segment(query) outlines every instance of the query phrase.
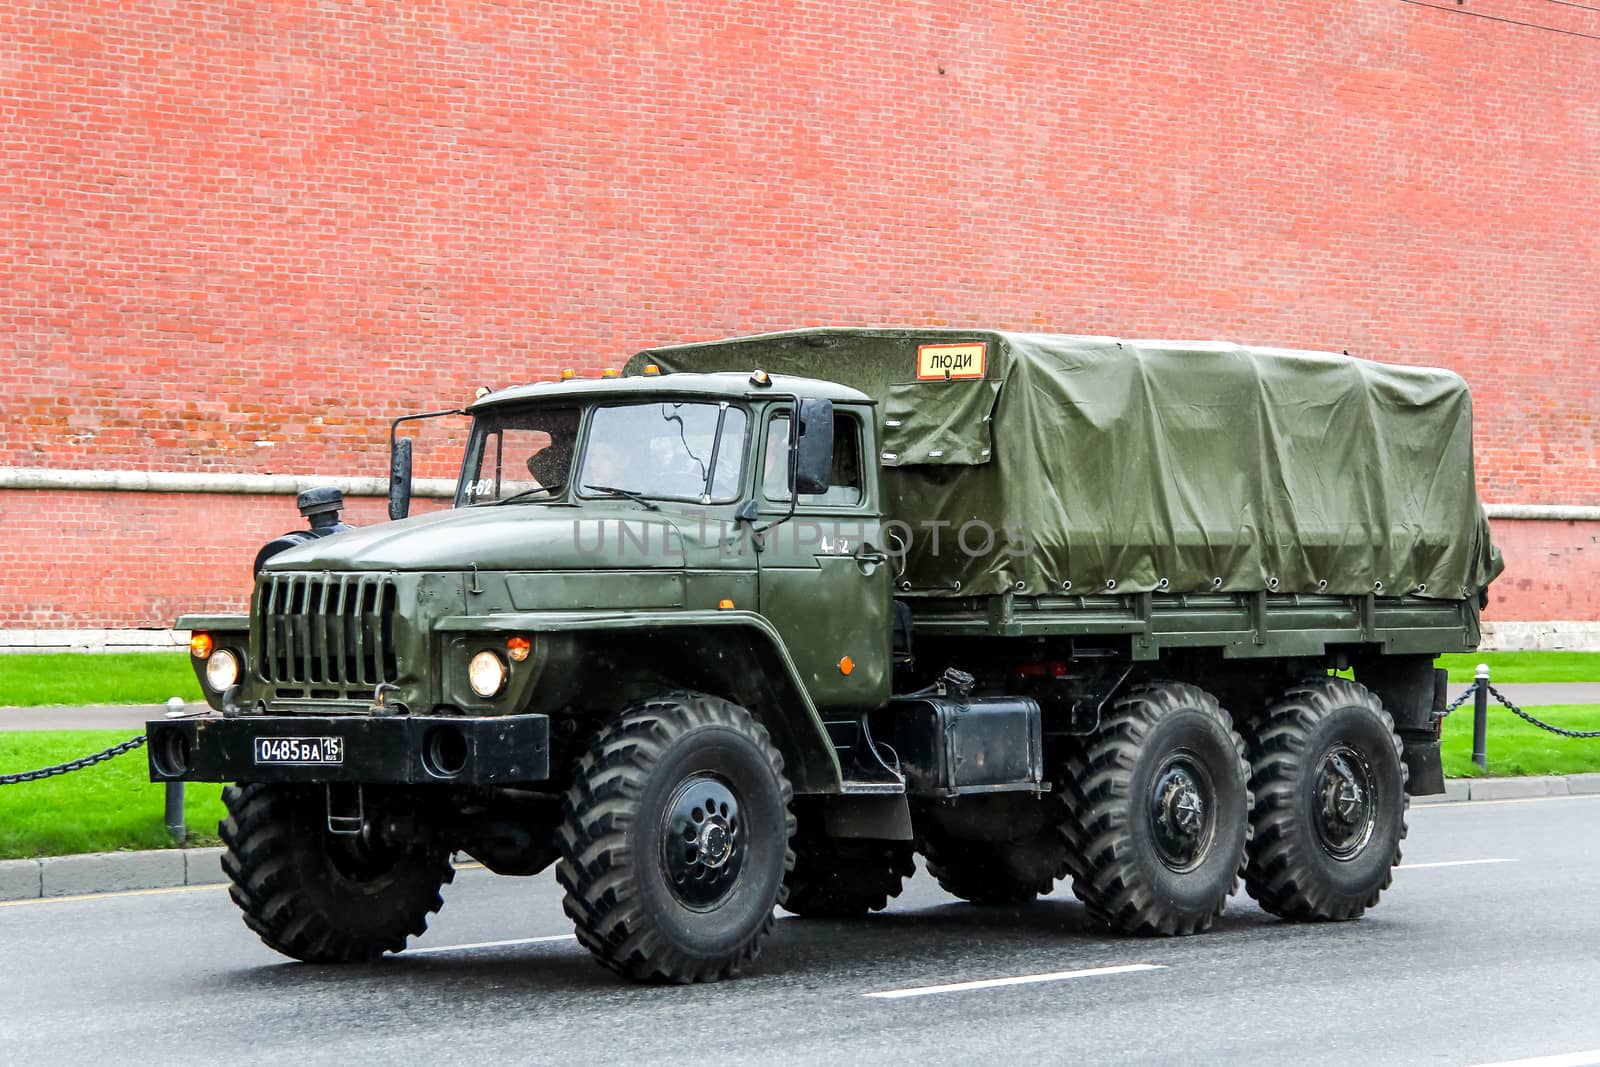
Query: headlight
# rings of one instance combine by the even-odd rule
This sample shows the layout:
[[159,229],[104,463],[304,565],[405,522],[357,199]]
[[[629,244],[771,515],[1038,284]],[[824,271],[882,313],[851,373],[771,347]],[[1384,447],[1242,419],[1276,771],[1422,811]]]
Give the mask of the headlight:
[[485,650],[478,653],[469,661],[468,671],[470,687],[478,696],[486,698],[495,696],[503,689],[507,674],[507,668],[501,658],[494,652]]
[[205,674],[207,686],[215,692],[221,693],[238,681],[240,670],[239,661],[235,654],[228,650],[217,650],[212,653],[205,665]]

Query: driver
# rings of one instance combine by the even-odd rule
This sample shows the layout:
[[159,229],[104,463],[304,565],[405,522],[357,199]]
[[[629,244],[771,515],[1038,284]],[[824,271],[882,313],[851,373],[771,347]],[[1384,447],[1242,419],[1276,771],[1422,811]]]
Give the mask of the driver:
[[633,488],[620,480],[627,476],[627,456],[624,449],[616,442],[608,440],[591,440],[585,456],[582,481],[585,485],[608,486],[620,488]]

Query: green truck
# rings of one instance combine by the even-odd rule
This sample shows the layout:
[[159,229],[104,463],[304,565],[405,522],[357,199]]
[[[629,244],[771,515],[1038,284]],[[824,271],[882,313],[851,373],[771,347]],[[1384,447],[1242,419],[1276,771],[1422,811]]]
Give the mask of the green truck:
[[1092,917],[1123,934],[1188,935],[1207,929],[1239,882],[1266,911],[1290,920],[1350,920],[1377,902],[1399,858],[1409,795],[1443,791],[1438,741],[1445,683],[1434,656],[1475,648],[1486,587],[1502,567],[1474,488],[1470,396],[1457,375],[1324,353],[986,331],[811,329],[642,351],[621,372],[486,391],[454,416],[471,418],[453,505],[409,518],[413,439],[392,426],[390,523],[353,529],[337,523],[337,493],[302,494],[312,525],[261,550],[249,615],[180,618],[213,714],[148,724],[151,778],[225,783],[224,866],[247,924],[272,948],[303,961],[358,961],[399,949],[423,930],[460,851],[502,875],[533,875],[553,865],[579,940],[605,965],[633,979],[682,982],[728,978],[757,956],[779,906],[799,916],[865,917],[900,892],[918,853],[944,890],[979,905],[1025,905],[1065,877]]

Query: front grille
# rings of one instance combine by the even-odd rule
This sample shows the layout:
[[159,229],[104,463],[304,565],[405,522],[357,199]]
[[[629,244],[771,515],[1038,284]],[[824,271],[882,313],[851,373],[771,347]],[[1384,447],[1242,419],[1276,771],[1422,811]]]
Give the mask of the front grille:
[[263,574],[257,596],[257,629],[260,639],[262,677],[270,684],[312,686],[369,693],[378,683],[393,683],[399,676],[393,630],[397,596],[393,581],[381,575]]

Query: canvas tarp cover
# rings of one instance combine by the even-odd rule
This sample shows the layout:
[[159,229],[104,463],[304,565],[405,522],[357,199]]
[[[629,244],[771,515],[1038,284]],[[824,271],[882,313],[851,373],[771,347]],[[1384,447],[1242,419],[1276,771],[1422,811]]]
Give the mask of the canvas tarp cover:
[[[1463,380],[1449,371],[1382,364],[1336,354],[1213,344],[987,332],[821,329],[651,350],[638,356],[670,372],[754,369],[832,380],[876,398],[886,515],[908,541],[903,578],[915,595],[1261,591],[1462,598],[1476,595],[1502,568],[1475,491],[1469,394]],[[947,379],[918,350],[973,352],[979,344],[983,355]]]

